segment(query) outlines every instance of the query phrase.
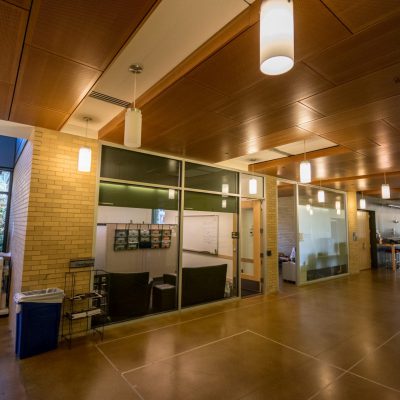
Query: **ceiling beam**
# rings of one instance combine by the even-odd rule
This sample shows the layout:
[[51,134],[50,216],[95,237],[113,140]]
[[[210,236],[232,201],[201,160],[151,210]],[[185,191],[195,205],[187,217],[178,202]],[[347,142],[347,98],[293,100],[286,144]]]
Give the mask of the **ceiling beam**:
[[[304,154],[302,154],[285,157],[274,160],[256,163],[248,165],[248,171],[257,172],[261,172],[273,168],[293,163],[298,163],[304,160]],[[353,151],[348,148],[343,146],[338,145],[333,147],[328,148],[305,153],[307,160],[315,159],[318,158],[338,155],[347,153]]]
[[[259,21],[260,0],[257,0],[248,7],[240,14],[200,47],[196,50],[165,76],[137,99],[136,103],[139,108],[149,102],[204,61],[215,53],[236,37]],[[122,111],[101,129],[98,134],[99,139],[104,139],[111,134],[114,130],[121,129],[124,123],[125,112]]]

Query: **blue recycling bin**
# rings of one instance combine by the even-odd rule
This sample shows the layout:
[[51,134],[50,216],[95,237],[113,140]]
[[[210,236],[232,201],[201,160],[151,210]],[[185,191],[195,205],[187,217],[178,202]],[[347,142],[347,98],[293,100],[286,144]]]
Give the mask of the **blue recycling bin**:
[[13,297],[17,305],[16,328],[16,342],[15,351],[17,356],[21,359],[45,352],[57,348],[58,344],[58,338],[62,304],[64,293],[61,289],[55,288],[18,293]]

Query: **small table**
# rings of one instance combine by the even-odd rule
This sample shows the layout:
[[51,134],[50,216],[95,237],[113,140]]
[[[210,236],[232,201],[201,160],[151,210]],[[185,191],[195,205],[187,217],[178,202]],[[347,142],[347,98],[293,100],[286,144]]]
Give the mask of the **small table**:
[[175,309],[175,297],[176,287],[173,285],[165,283],[166,284],[157,284],[153,286],[152,302],[153,310],[156,311],[165,311]]
[[391,248],[391,256],[392,270],[395,271],[396,271],[396,256],[395,251],[397,246],[398,247],[400,246],[396,244],[378,244],[378,247],[381,248]]

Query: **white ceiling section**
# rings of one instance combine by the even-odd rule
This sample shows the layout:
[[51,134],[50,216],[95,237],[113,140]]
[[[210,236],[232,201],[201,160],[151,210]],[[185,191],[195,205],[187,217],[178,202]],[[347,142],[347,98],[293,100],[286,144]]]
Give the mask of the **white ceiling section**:
[[31,126],[13,122],[10,121],[0,120],[0,135],[5,136],[20,138],[28,139],[31,134],[33,133],[34,129],[35,128]]
[[[264,150],[235,158],[218,163],[216,164],[226,167],[247,171],[250,164],[283,158],[294,155],[302,154],[304,151],[304,141],[297,141],[292,143],[273,148],[274,149]],[[306,152],[310,152],[336,146],[337,144],[316,135],[315,136],[307,138],[306,143]]]
[[[137,97],[149,89],[186,58],[251,4],[253,0],[163,0],[102,76],[93,89],[94,90],[116,98],[131,102],[133,98],[133,76],[128,70],[129,66],[134,63],[143,64],[144,72],[137,76]],[[120,107],[87,97],[69,119],[62,130],[71,133],[78,133],[80,127],[86,126],[82,116],[88,116],[92,118],[91,129],[99,130],[123,109]]]

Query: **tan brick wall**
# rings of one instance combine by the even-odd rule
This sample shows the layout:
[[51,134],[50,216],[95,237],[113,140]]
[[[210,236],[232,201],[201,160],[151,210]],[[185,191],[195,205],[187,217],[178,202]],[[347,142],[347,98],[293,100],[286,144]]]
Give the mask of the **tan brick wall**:
[[273,293],[279,291],[279,281],[278,258],[278,217],[277,194],[277,178],[268,176],[266,178],[266,225],[265,223],[266,230],[267,252],[269,249],[272,253],[271,256],[265,256],[265,294]]
[[360,241],[353,241],[353,232],[357,232],[357,199],[356,192],[347,192],[347,206],[348,238],[349,244],[348,248],[349,254],[349,273],[360,273],[360,262],[359,264],[362,242]]
[[12,274],[10,304],[10,326],[13,330],[15,326],[15,306],[12,298],[15,293],[21,291],[24,265],[25,244],[28,216],[28,212],[30,188],[33,147],[33,136],[27,143],[15,167],[13,174],[13,180],[11,201],[10,208],[9,235],[9,250],[12,255]]
[[[69,259],[92,256],[93,234],[95,223],[95,209],[96,173],[99,142],[94,140],[53,131],[43,130],[36,130],[33,141],[33,148],[30,201],[25,245],[24,266],[22,281],[22,290],[42,289],[48,287],[64,287],[64,275],[67,270]],[[80,146],[92,147],[92,167],[89,173],[78,172],[77,168],[78,154]]]

